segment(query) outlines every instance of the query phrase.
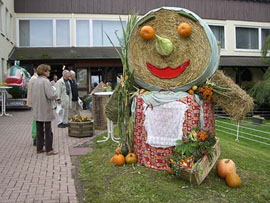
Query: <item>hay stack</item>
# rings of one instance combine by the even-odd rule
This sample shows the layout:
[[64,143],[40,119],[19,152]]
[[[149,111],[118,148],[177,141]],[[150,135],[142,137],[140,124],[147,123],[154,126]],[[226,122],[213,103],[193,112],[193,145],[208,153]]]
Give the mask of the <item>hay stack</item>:
[[[174,51],[168,56],[164,57],[159,55],[156,49],[155,42],[156,44],[156,39],[146,40],[142,39],[139,33],[141,27],[138,23],[134,28],[130,38],[128,53],[128,60],[130,69],[135,71],[135,77],[146,83],[157,87],[168,88],[172,88],[182,86],[194,80],[203,73],[210,60],[211,54],[211,47],[205,31],[199,22],[195,22],[190,19],[178,14],[178,11],[161,9],[146,16],[139,21],[141,22],[146,18],[153,15],[156,18],[143,24],[143,26],[148,25],[152,27],[157,35],[170,39],[174,47]],[[149,62],[157,67],[164,68],[168,66],[175,68],[188,60],[192,61],[187,68],[180,76],[169,80],[156,77],[147,69],[146,62]],[[177,30],[178,26],[184,22],[189,23],[192,27],[192,34],[188,38],[179,37]]]
[[220,107],[233,118],[237,120],[243,120],[248,112],[252,111],[254,105],[252,97],[251,97],[243,90],[236,84],[234,82],[232,79],[224,75],[224,73],[220,71],[216,71],[210,81],[211,82],[221,87],[231,88],[233,90],[229,91],[227,90],[222,92],[224,93],[230,97],[230,98],[221,95],[213,92],[212,99],[213,103],[217,104]]

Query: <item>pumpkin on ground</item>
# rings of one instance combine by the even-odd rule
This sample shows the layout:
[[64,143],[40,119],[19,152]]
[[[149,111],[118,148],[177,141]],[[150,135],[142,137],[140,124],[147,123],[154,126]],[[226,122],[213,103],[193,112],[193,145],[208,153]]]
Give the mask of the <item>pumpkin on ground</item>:
[[241,186],[241,180],[239,176],[234,172],[230,173],[226,176],[226,182],[228,186],[232,188],[239,187]]
[[228,159],[224,159],[220,160],[217,164],[216,169],[218,176],[219,176],[224,179],[225,177],[226,179],[227,174],[234,172],[236,172],[236,169],[235,164],[232,160]]
[[135,153],[129,153],[125,158],[126,163],[130,164],[133,163],[137,163],[137,157]]
[[125,161],[125,159],[123,155],[121,154],[116,154],[111,158],[110,162],[118,166],[120,166],[124,165]]

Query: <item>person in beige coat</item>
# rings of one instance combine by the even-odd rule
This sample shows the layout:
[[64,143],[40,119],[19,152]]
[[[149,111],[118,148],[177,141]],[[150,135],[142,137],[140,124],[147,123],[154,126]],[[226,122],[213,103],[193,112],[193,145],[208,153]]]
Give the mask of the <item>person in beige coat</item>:
[[56,85],[57,97],[57,103],[60,104],[63,110],[63,115],[60,119],[58,123],[58,127],[61,128],[69,127],[68,126],[68,124],[69,108],[73,107],[72,106],[72,93],[69,81],[70,73],[68,70],[64,70],[62,74],[63,76],[58,80]]
[[46,139],[45,139],[46,155],[55,155],[59,153],[54,151],[52,147],[53,141],[53,136],[51,126],[51,122],[54,118],[54,115],[52,107],[52,100],[56,98],[56,92],[53,88],[48,78],[50,74],[50,66],[42,64],[37,67],[37,73],[38,77],[33,83],[31,90],[31,103],[33,110],[33,117],[36,122],[37,136],[37,153],[45,152],[43,149],[44,143],[44,129],[45,131],[45,135]]
[[[33,83],[37,78],[38,76],[36,72],[36,69],[34,69],[35,72],[33,76],[30,78],[28,86],[27,95],[27,104],[30,108],[31,106],[31,88],[33,84]],[[32,125],[32,133],[33,145],[36,146],[36,122],[37,121],[33,120]]]

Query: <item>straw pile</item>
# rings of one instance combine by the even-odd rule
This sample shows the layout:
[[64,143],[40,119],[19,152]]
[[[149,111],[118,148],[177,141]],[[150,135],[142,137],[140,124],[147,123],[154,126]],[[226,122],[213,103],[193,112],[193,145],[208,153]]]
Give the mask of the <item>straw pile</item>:
[[215,84],[221,87],[231,88],[232,90],[228,91],[228,90],[222,92],[224,93],[230,97],[230,98],[217,94],[213,92],[212,99],[213,103],[217,104],[218,106],[222,108],[224,112],[228,113],[231,117],[237,120],[243,120],[248,112],[252,111],[254,105],[252,97],[251,97],[243,90],[236,84],[235,84],[233,80],[228,77],[224,75],[224,73],[220,71],[216,71],[216,72],[213,76],[210,81]]
[[[132,32],[128,49],[128,60],[130,69],[135,71],[135,77],[151,85],[166,88],[172,88],[184,85],[194,80],[203,73],[209,61],[211,53],[211,49],[209,41],[203,28],[199,22],[195,22],[188,18],[182,16],[176,11],[162,9],[160,10],[148,15],[139,21],[141,22],[146,18],[154,15],[155,19],[149,21],[140,26],[137,24]],[[139,33],[141,26],[150,25],[155,30],[155,34],[165,38],[170,39],[174,46],[173,52],[168,56],[164,57],[159,55],[156,50],[156,41],[155,37],[150,40],[143,40]],[[167,79],[161,79],[155,76],[147,69],[146,62],[149,62],[157,67],[164,68],[168,66],[175,68],[188,60],[190,60],[190,64],[182,74],[175,78],[169,80]],[[184,38],[179,36],[177,32],[178,26],[184,22],[189,23],[192,27],[192,33],[190,37]]]
[[118,114],[118,95],[120,87],[121,87],[120,84],[118,84],[115,89],[113,93],[109,99],[106,105],[105,106],[105,113],[106,117],[113,121],[115,123],[117,122]]

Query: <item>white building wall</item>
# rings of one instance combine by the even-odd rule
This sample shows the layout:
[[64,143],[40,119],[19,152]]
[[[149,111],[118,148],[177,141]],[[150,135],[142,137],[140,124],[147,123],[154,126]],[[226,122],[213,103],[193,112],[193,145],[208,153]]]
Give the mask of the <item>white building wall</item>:
[[[0,18],[2,27],[3,29],[0,28],[0,82],[3,82],[4,75],[7,69],[7,64],[8,56],[10,52],[14,46],[16,39],[15,25],[15,21],[16,17],[14,13],[14,0],[0,0],[1,8],[1,14]],[[12,18],[9,16],[12,15]],[[12,19],[11,21],[9,20]]]

